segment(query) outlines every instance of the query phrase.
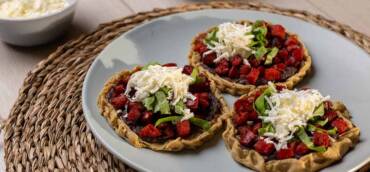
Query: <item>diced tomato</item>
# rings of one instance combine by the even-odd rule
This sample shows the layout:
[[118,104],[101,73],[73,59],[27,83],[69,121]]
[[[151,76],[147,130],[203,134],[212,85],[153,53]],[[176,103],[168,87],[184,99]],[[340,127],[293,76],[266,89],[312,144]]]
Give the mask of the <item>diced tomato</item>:
[[320,146],[329,147],[330,145],[330,139],[328,134],[323,132],[314,132],[313,135],[313,141],[315,145]]
[[260,75],[264,75],[263,74],[265,71],[265,67],[264,66],[260,66],[256,69],[258,69],[260,73]]
[[273,37],[271,41],[271,46],[274,47],[281,48],[283,44],[284,44],[283,39],[277,37]]
[[243,60],[241,56],[237,55],[231,58],[231,62],[232,66],[238,66],[242,64]]
[[145,113],[144,111],[141,117],[141,122],[145,124],[151,123],[152,121],[153,116],[153,112],[149,111],[145,111]]
[[254,110],[253,110],[249,112],[248,115],[248,120],[250,121],[254,121],[258,120],[258,115],[256,111]]
[[264,78],[269,81],[277,81],[281,79],[281,72],[278,70],[274,68],[270,68],[266,69],[264,74]]
[[296,45],[299,43],[296,37],[297,36],[290,36],[286,39],[285,44],[285,46]]
[[251,127],[247,125],[244,125],[237,127],[238,134],[241,135],[246,133],[248,131],[246,130],[251,130]]
[[168,126],[164,128],[163,132],[166,137],[170,139],[170,138],[174,138],[175,134],[174,129],[170,126]]
[[161,136],[161,134],[160,130],[156,128],[153,124],[149,124],[147,125],[143,128],[140,130],[139,135],[141,137],[146,137],[155,138]]
[[293,57],[289,57],[285,62],[286,65],[289,66],[296,66],[297,62],[295,58]]
[[237,66],[232,66],[229,72],[228,76],[231,78],[238,78],[239,77],[239,73],[238,68]]
[[253,103],[255,100],[256,99],[262,94],[260,91],[256,91],[253,96]]
[[292,56],[296,59],[295,60],[300,62],[301,61],[303,60],[303,49],[301,48],[296,48],[298,49],[294,49],[292,52]]
[[241,112],[245,112],[253,110],[252,104],[250,102],[247,98],[241,98],[243,99],[238,99],[234,104],[235,111],[238,113]]
[[279,57],[283,59],[287,59],[289,54],[287,50],[285,49],[280,49],[277,55]]
[[193,71],[193,67],[189,65],[185,65],[183,68],[182,73],[189,75],[191,75],[192,71]]
[[132,109],[138,109],[139,111],[143,111],[144,109],[143,105],[141,104],[143,103],[137,102],[129,102],[128,105],[128,111],[130,111]]
[[175,63],[167,63],[162,65],[164,67],[177,67],[177,64]]
[[204,64],[210,66],[208,65],[213,65],[214,63],[214,61],[217,57],[216,53],[212,53],[205,55],[202,59],[202,61]]
[[203,109],[207,109],[209,105],[209,94],[207,92],[203,92],[201,93],[196,93],[195,95],[197,98],[199,102],[200,107]]
[[242,125],[246,123],[248,119],[248,112],[239,112],[241,113],[234,114],[233,119],[234,124],[237,126]]
[[125,89],[125,86],[123,85],[116,85],[115,87],[114,85],[114,89],[115,93],[119,94],[124,93]]
[[273,64],[276,64],[281,63],[285,60],[281,57],[277,56],[273,58]]
[[323,119],[327,118],[329,122],[330,122],[337,118],[337,112],[333,110],[328,110],[330,111],[325,111],[325,113],[323,117],[325,118]]
[[258,132],[258,128],[259,130],[262,126],[262,123],[260,122],[258,122],[254,124],[252,128],[253,133],[257,134]]
[[254,67],[258,67],[261,63],[263,61],[256,59],[258,58],[253,58],[248,60],[251,66]]
[[294,150],[291,148],[287,148],[285,149],[281,149],[278,151],[277,151],[276,155],[277,159],[285,159],[292,158],[294,155]]
[[155,127],[161,130],[163,130],[167,127],[173,125],[169,123],[162,123],[157,126]]
[[287,46],[287,48],[286,48],[288,52],[292,53],[293,50],[300,48],[300,46],[296,45],[289,45],[291,46]]
[[190,92],[194,93],[195,92],[209,92],[210,90],[210,82],[205,78],[206,81],[205,82],[197,83],[190,85],[190,89],[189,87]]
[[229,67],[230,65],[229,61],[225,59],[221,59],[217,64],[217,65],[221,65]]
[[251,68],[249,65],[242,65],[240,68],[240,75],[245,75],[245,76],[250,72]]
[[225,76],[228,75],[229,71],[229,68],[225,66],[220,65],[216,67],[215,70],[216,73],[221,76]]
[[198,42],[196,43],[195,43],[194,47],[194,51],[195,51],[201,54],[201,55],[208,50],[207,46],[203,43],[202,42]]
[[284,85],[275,85],[275,86],[278,91],[283,91],[281,90],[288,88]]
[[200,99],[203,99],[208,100],[209,98],[209,93],[207,92],[200,92],[202,93],[198,93],[194,94]]
[[341,134],[345,132],[349,129],[347,122],[343,119],[342,118],[339,118],[335,119],[335,120],[331,122],[331,125],[336,128],[339,134]]
[[187,100],[186,105],[189,109],[196,111],[198,109],[199,105],[199,99],[197,98],[193,100]]
[[279,24],[275,25],[272,25],[271,28],[271,35],[277,37],[281,39],[285,39],[286,31],[285,33],[285,29],[282,25],[278,25]]
[[188,120],[183,120],[185,121],[178,122],[176,125],[177,132],[180,137],[185,137],[189,135],[191,130],[190,123]]
[[247,130],[242,134],[240,136],[240,141],[239,139],[240,144],[245,145],[243,146],[248,146],[252,144],[253,142],[257,137],[258,136],[254,133],[253,132],[253,131],[249,129],[245,129]]
[[249,84],[254,84],[252,85],[256,84],[256,82],[260,74],[260,71],[256,68],[252,68],[252,69],[249,74],[248,74],[246,78]]
[[127,120],[131,122],[136,122],[139,118],[140,120],[141,115],[141,111],[140,113],[139,109],[135,108],[131,109],[130,108],[130,112],[129,110],[127,117]]
[[324,105],[325,111],[331,110],[333,106],[332,102],[330,101],[324,101]]
[[229,67],[228,62],[226,59],[222,59],[221,61],[216,64],[215,72],[219,75],[221,76],[225,76],[228,75],[229,71]]
[[113,97],[111,100],[111,104],[112,104],[114,108],[119,109],[123,108],[126,104],[128,100],[126,96],[122,94],[118,95],[117,97]]
[[292,149],[295,150],[295,149],[299,143],[298,141],[293,141],[289,142],[287,147]]
[[282,72],[286,69],[286,65],[283,63],[279,63],[275,65],[274,64],[274,68],[280,71],[281,72]]
[[306,145],[304,143],[300,142],[296,147],[295,150],[295,154],[299,155],[303,155],[308,153],[310,151]]
[[255,150],[261,154],[264,155],[270,155],[275,149],[274,145],[271,143],[266,143],[263,139],[259,139],[254,145]]

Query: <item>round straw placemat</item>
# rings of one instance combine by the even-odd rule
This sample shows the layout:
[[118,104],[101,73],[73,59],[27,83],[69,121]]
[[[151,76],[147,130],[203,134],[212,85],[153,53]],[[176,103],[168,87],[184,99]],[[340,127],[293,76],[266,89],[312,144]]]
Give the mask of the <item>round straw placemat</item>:
[[148,12],[140,13],[101,25],[96,31],[83,36],[60,47],[46,59],[40,62],[27,76],[19,92],[19,96],[12,109],[9,118],[3,127],[4,133],[4,144],[6,167],[7,171],[125,171],[132,171],[132,169],[116,158],[97,142],[88,127],[83,115],[81,100],[82,84],[86,73],[90,65],[98,54],[115,38],[136,26],[146,21],[163,16],[176,13],[205,9],[230,8],[264,11],[295,17],[325,27],[346,37],[370,53],[370,41],[369,37],[352,29],[348,26],[339,23],[304,11],[277,8],[273,6],[254,2],[244,3],[220,2],[212,2],[201,4],[192,4],[164,9],[158,9]]

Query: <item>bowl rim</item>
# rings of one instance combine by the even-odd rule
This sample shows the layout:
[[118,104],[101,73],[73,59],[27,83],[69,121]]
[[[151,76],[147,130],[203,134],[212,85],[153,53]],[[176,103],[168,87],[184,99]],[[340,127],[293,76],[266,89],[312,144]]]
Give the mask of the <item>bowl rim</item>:
[[[25,18],[0,18],[0,22],[18,22],[33,21],[40,20],[54,16],[55,16],[71,9],[75,7],[78,1],[79,0],[69,0],[71,1],[66,8],[63,8],[62,10],[55,12],[44,15],[39,16],[35,17]],[[67,1],[68,3],[68,0],[64,0]]]

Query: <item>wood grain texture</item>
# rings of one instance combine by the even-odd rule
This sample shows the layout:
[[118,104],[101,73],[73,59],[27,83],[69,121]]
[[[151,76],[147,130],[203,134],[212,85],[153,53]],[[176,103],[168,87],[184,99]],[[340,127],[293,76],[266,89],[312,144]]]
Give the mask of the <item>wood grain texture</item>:
[[329,16],[333,19],[349,25],[355,29],[370,36],[370,28],[369,30],[370,24],[370,0],[355,0],[351,1],[345,0],[308,0],[313,6],[321,11],[323,11]]

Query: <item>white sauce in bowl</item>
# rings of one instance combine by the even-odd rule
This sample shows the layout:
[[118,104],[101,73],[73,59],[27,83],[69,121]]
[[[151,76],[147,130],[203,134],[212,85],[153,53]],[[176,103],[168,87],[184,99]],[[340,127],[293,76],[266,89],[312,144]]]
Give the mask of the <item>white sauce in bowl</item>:
[[54,13],[58,12],[62,10],[68,6],[68,2],[65,0],[0,0],[0,18],[8,18],[13,19],[30,18],[42,16],[52,13]]

